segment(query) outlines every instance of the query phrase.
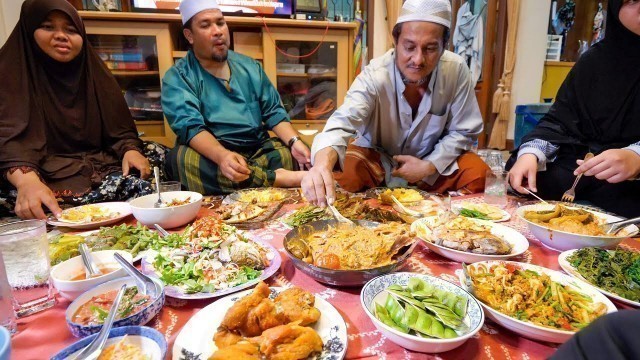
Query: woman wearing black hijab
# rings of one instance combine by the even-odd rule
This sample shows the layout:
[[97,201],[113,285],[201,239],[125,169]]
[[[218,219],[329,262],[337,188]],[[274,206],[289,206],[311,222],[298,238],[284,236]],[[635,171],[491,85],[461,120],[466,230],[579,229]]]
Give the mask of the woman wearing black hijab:
[[[60,214],[59,199],[75,204],[123,199],[151,191],[149,182],[128,175],[135,170],[145,179],[150,173],[150,163],[142,153],[143,144],[138,137],[135,126],[118,84],[89,44],[82,21],[75,9],[66,0],[28,0],[23,3],[18,24],[0,51],[0,73],[4,75],[0,87],[0,172],[6,180],[0,193],[0,203],[9,208],[15,206],[15,213],[22,218],[45,218],[43,204],[56,215]],[[145,152],[156,149],[152,144]]]
[[[559,200],[564,192],[570,188],[577,174],[585,173],[576,190],[576,200],[586,200],[609,211],[628,217],[640,215],[640,181],[632,181],[640,175],[640,0],[609,0],[605,38],[586,52],[575,65],[560,88],[554,105],[534,130],[525,137],[517,153],[512,157],[511,164],[517,158],[510,170],[510,183],[515,190],[525,194],[525,178],[529,188],[545,199]],[[589,152],[595,153],[595,157],[583,163],[582,159]],[[537,170],[545,170],[537,177]]]

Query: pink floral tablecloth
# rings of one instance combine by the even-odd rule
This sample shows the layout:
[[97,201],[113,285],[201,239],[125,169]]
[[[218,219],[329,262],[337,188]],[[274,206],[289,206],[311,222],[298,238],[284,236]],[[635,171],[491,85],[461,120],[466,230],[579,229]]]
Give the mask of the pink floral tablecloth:
[[[270,242],[280,251],[282,262],[280,270],[266,282],[273,286],[299,286],[330,302],[343,315],[348,327],[348,359],[524,359],[545,359],[554,352],[558,345],[526,339],[487,320],[481,331],[459,348],[445,353],[430,355],[408,351],[390,341],[377,330],[362,309],[359,301],[360,287],[354,288],[328,287],[315,281],[295,268],[282,247],[283,238],[290,229],[279,221],[274,221],[265,228],[249,231],[251,236]],[[66,325],[64,312],[70,302],[58,296],[56,306],[39,314],[18,320],[18,333],[12,337],[12,360],[47,359],[65,347],[78,340],[72,336]],[[167,359],[171,357],[173,343],[177,335],[191,316],[216,299],[192,301],[167,299],[167,303],[159,315],[147,325],[154,328],[164,334],[169,344]],[[456,283],[455,270],[460,269],[460,264],[437,255],[420,243],[403,271],[434,275]],[[529,233],[525,223],[512,216],[511,220],[505,224],[519,231],[529,239],[530,247],[524,254],[512,260],[539,265],[554,270],[560,270],[557,260],[559,253],[545,247]],[[463,200],[472,201],[482,201],[481,196],[455,197],[453,203]],[[510,199],[507,211],[513,214],[518,204],[515,199]],[[635,239],[627,239],[622,245],[637,248]],[[287,205],[282,210],[288,214],[300,205]],[[209,215],[210,210],[203,208],[198,217]],[[135,223],[134,218],[128,218],[126,222]],[[618,309],[626,307],[616,302]]]

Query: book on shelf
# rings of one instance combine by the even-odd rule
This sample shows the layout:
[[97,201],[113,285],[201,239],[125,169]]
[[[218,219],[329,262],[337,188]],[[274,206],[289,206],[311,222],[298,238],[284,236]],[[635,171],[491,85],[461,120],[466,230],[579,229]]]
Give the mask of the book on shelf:
[[148,70],[147,62],[134,62],[114,61],[108,60],[104,62],[108,69],[113,70],[119,70],[140,71],[144,71]]

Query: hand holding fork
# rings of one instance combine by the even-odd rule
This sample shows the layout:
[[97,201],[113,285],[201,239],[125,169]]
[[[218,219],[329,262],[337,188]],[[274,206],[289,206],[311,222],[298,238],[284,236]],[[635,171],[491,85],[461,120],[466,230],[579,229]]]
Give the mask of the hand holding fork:
[[[583,174],[584,173],[579,173],[581,174],[578,174],[571,188],[564,193],[561,199],[562,201],[569,202],[573,202],[575,199],[575,189],[577,185]],[[587,153],[584,159],[585,162],[590,159],[594,157],[594,153]]]

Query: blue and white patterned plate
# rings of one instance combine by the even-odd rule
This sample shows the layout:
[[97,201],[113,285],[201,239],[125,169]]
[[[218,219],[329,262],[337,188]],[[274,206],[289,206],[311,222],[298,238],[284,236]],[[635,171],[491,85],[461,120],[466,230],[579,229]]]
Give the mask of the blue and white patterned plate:
[[[190,319],[177,336],[173,349],[173,360],[207,360],[217,349],[213,338],[228,309],[239,299],[251,293],[252,289],[222,298],[202,309]],[[315,306],[321,313],[321,317],[312,327],[320,336],[324,345],[322,353],[314,359],[318,360],[339,360],[344,358],[347,348],[347,330],[345,321],[340,314],[331,304],[316,295],[315,300]],[[281,287],[271,287],[271,299],[286,289]]]
[[[407,349],[420,352],[437,353],[448,351],[461,345],[476,334],[483,326],[485,318],[480,303],[469,293],[457,285],[437,277],[423,274],[406,272],[400,272],[380,276],[371,280],[364,285],[360,297],[361,305],[378,330],[386,337],[395,343]],[[385,289],[392,285],[406,286],[410,278],[418,278],[439,289],[450,292],[467,299],[467,313],[463,321],[469,328],[464,333],[458,332],[459,337],[448,339],[440,339],[421,337],[402,333],[386,325],[376,318],[374,314],[375,301],[383,306],[386,296]]]

